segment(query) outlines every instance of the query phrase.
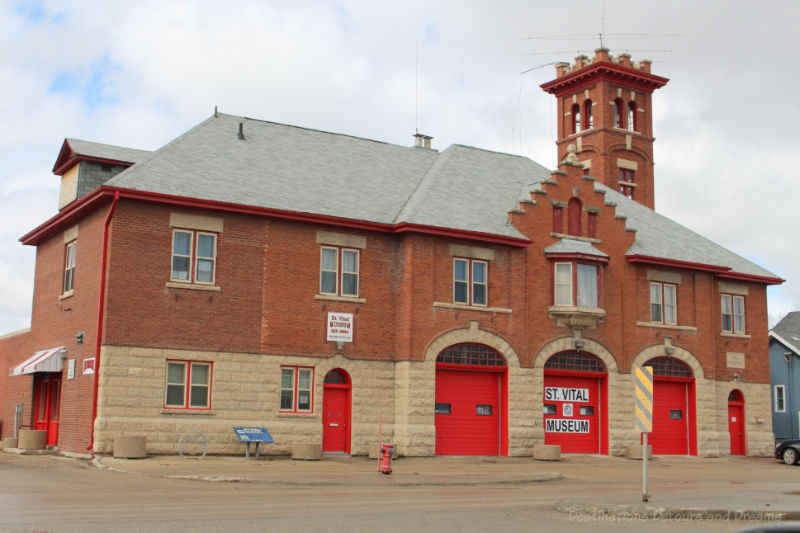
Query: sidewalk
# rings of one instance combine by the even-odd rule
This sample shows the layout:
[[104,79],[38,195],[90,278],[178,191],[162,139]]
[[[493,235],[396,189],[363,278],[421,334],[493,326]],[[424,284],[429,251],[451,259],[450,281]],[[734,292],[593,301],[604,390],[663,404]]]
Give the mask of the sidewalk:
[[555,507],[578,519],[602,516],[625,520],[647,517],[682,519],[774,521],[779,520],[800,520],[800,467],[791,467],[770,459],[741,457],[734,458],[658,457],[649,462],[648,489],[652,496],[649,503],[642,502],[642,461],[603,456],[566,455],[559,462],[540,462],[530,458],[468,457],[399,458],[393,461],[393,472],[390,476],[378,473],[376,460],[363,457],[331,456],[318,461],[300,461],[282,457],[271,457],[247,460],[241,457],[206,457],[202,459],[184,459],[179,456],[159,456],[142,459],[117,459],[110,457],[97,457],[91,462],[94,466],[112,471],[212,482],[230,482],[301,486],[368,486],[373,485],[405,487],[438,485],[445,486],[475,486],[542,487],[564,497]]

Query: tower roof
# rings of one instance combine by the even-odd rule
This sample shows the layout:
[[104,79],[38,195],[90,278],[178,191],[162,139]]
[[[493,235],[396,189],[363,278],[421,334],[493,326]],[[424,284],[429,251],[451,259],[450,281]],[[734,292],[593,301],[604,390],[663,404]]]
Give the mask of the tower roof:
[[600,79],[619,82],[634,88],[651,93],[664,85],[670,80],[650,73],[650,60],[645,60],[635,63],[631,62],[629,54],[621,54],[616,57],[612,56],[606,48],[600,48],[595,51],[595,56],[590,60],[585,55],[577,56],[575,64],[563,63],[557,63],[557,78],[540,86],[544,91],[559,96],[582,88]]

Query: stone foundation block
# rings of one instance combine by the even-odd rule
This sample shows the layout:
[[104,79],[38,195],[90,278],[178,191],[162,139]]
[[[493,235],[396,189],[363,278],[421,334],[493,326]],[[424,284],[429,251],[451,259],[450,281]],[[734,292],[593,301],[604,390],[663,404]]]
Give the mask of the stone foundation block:
[[533,458],[537,460],[548,461],[560,461],[561,445],[553,445],[539,444],[534,446],[533,451]]
[[142,458],[146,457],[146,436],[116,435],[114,439],[113,456],[115,458],[128,458],[126,459]]
[[321,444],[294,444],[291,449],[291,455],[292,459],[301,460],[320,460],[322,455]]
[[[627,452],[626,456],[630,459],[643,460],[643,445],[633,445],[627,447]],[[652,459],[652,445],[647,446],[648,459]]]
[[47,431],[43,430],[33,430],[23,429],[19,431],[18,447],[19,449],[28,450],[44,450],[46,447],[47,435]]

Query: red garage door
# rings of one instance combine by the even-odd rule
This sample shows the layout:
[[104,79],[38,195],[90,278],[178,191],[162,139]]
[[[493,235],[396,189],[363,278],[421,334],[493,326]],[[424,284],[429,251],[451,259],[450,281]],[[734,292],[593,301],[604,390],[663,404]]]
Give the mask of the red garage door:
[[481,345],[463,344],[445,349],[437,359],[435,399],[435,454],[440,455],[500,455],[503,451],[501,444],[503,436],[502,425],[504,421],[502,391],[505,363],[501,356],[489,348]]
[[655,381],[653,393],[653,430],[648,438],[654,454],[689,454],[688,434],[687,389],[687,383],[675,382]]
[[604,392],[605,368],[602,362],[590,354],[574,352],[563,352],[550,358],[545,365],[543,408],[544,414],[545,444],[560,444],[562,453],[607,453]]
[[653,430],[648,437],[648,441],[652,448],[653,454],[668,455],[684,455],[696,453],[695,437],[693,429],[694,423],[694,396],[692,370],[682,361],[672,358],[656,358],[645,363],[646,366],[652,366],[654,375],[653,394]]

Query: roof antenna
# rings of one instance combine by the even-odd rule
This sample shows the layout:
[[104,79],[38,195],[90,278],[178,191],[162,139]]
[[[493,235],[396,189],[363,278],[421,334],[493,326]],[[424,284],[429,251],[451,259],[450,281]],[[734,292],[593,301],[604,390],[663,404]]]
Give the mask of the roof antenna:
[[601,1],[601,31],[599,35],[600,44],[600,48],[603,49],[605,48],[603,44],[603,35],[605,32],[605,1]]
[[420,108],[419,69],[419,39],[418,34],[415,38],[415,133],[419,135],[419,121]]
[[243,123],[241,122],[239,123],[238,138],[241,140],[245,140],[245,137],[243,131]]
[[218,118],[218,108],[215,104],[214,111],[214,118]]

